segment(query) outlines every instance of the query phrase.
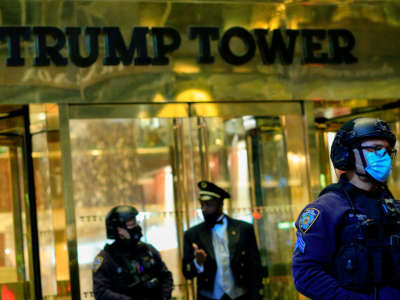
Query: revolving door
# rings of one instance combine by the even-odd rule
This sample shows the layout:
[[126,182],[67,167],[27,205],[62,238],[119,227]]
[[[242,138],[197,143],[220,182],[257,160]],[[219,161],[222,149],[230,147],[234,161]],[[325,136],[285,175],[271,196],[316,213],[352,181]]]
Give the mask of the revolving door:
[[38,240],[35,193],[33,170],[31,139],[29,132],[29,125],[28,108],[24,106],[1,107],[3,112],[0,117],[0,299],[42,299],[41,286],[42,282],[41,277]]
[[310,201],[307,174],[307,145],[302,103],[265,102],[261,103],[198,103],[127,105],[61,105],[60,110],[62,151],[65,155],[63,161],[68,236],[70,261],[77,263],[71,269],[71,285],[73,297],[77,299],[93,299],[91,276],[93,258],[107,242],[104,223],[106,214],[113,206],[123,204],[135,205],[140,212],[138,219],[143,229],[143,240],[154,245],[161,253],[174,278],[173,298],[178,299],[194,299],[193,283],[185,281],[181,273],[181,259],[182,239],[184,230],[202,221],[200,208],[197,198],[197,182],[205,178],[230,191],[232,198],[223,206],[230,216],[247,221],[254,224],[264,267],[266,299],[293,299],[296,294],[291,279],[290,270],[291,252],[295,242],[294,219],[302,207]]

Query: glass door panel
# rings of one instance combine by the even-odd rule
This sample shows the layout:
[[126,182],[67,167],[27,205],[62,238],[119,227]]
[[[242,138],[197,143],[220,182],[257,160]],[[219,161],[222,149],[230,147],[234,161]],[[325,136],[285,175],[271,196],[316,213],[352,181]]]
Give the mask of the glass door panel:
[[[231,200],[224,205],[228,215],[254,224],[259,244],[265,275],[269,272],[269,277],[265,281],[265,291],[266,299],[295,299],[297,294],[294,288],[291,277],[291,258],[295,240],[294,223],[300,208],[310,201],[307,180],[306,151],[301,103],[275,103],[237,104],[197,104],[192,106],[192,111],[197,117],[193,121],[197,126],[197,145],[200,152],[200,165],[197,180],[204,179],[212,181],[231,192]],[[196,200],[193,204],[194,209],[200,211]]]

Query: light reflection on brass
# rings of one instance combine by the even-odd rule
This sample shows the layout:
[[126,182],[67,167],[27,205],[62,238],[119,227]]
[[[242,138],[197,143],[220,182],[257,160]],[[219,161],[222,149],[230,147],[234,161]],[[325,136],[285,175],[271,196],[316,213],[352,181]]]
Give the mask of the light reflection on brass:
[[176,98],[177,101],[187,102],[190,101],[199,102],[208,101],[212,100],[208,92],[200,89],[190,88],[179,93]]
[[301,111],[300,106],[289,103],[281,102],[246,102],[242,103],[196,103],[191,105],[190,108],[191,114],[199,116],[212,117],[222,116],[226,117],[245,116],[247,115],[252,116],[264,116],[267,110],[268,116],[278,116],[284,114],[299,114]]
[[146,118],[152,118],[157,117],[164,118],[187,117],[188,113],[187,104],[163,104],[134,105],[112,105],[108,104],[102,105],[80,106],[70,106],[71,114],[71,118],[93,118],[97,119],[106,118]]

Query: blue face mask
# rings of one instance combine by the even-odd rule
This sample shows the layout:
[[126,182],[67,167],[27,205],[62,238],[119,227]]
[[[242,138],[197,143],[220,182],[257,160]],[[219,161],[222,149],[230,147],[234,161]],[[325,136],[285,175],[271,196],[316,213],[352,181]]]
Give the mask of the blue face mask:
[[381,149],[375,152],[363,152],[368,164],[365,170],[367,173],[375,179],[380,182],[385,182],[391,174],[392,170],[392,159],[386,151],[386,149]]

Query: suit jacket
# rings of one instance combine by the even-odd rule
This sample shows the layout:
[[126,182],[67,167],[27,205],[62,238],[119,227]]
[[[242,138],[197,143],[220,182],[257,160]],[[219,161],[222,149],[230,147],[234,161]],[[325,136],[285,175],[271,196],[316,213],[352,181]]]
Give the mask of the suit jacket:
[[[228,222],[227,231],[230,260],[230,264],[236,285],[246,289],[251,300],[262,299],[263,286],[262,285],[262,269],[260,257],[254,232],[253,225],[242,221],[227,217]],[[211,229],[203,222],[187,230],[184,234],[184,245],[183,262],[182,266],[184,275],[188,280],[197,277],[197,285],[198,291],[203,290],[212,291],[214,287],[214,283],[217,267],[212,240],[212,236]],[[207,257],[204,266],[204,272],[198,274],[194,261],[194,254],[193,243],[197,243],[199,249],[203,249],[207,253]]]

